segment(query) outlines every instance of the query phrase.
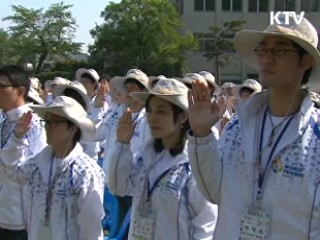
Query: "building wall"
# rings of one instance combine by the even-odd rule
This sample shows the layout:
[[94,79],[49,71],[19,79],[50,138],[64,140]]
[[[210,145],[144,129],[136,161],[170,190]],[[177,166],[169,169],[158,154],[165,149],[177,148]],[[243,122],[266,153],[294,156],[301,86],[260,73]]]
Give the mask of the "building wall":
[[[241,11],[223,11],[222,8],[223,1],[238,1],[236,0],[203,0],[205,6],[206,1],[215,1],[215,11],[195,11],[195,0],[176,0],[176,2],[181,9],[180,10],[182,18],[185,24],[185,30],[189,32],[198,33],[210,33],[209,28],[211,26],[220,26],[225,22],[233,20],[238,20],[242,19],[246,21],[243,28],[245,29],[260,30],[264,29],[268,25],[269,19],[269,12],[275,10],[275,4],[279,5],[282,1],[289,9],[285,10],[291,10],[289,3],[294,3],[295,11],[300,13],[302,4],[307,4],[315,1],[316,7],[316,12],[305,11],[305,17],[311,21],[320,33],[320,0],[265,0],[268,1],[268,9],[264,12],[256,12],[248,11],[249,0],[241,0],[242,4]],[[228,66],[220,71],[222,72],[221,76],[223,81],[241,81],[251,77],[257,77],[257,72],[242,62],[236,54],[234,54]],[[191,72],[197,72],[203,70],[207,70],[214,73],[214,61],[208,61],[203,56],[203,52],[193,52],[187,54],[187,61]],[[257,1],[265,1],[263,0],[254,0]]]

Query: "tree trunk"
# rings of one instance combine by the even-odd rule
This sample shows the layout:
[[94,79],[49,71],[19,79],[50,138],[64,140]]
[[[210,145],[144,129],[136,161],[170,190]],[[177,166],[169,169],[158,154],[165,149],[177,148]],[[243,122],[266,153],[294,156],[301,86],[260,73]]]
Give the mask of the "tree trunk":
[[220,73],[219,57],[220,56],[216,56],[215,59],[215,76],[217,84],[220,86],[222,85]]
[[37,66],[35,70],[35,73],[39,73],[42,69],[43,64],[46,59],[48,54],[47,52],[44,52],[40,55]]

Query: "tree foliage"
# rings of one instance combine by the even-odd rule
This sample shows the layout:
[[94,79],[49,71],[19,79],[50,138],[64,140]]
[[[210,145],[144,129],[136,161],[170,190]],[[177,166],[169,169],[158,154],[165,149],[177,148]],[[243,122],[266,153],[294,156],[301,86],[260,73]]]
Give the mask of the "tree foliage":
[[75,20],[70,10],[73,5],[65,5],[62,1],[61,3],[53,4],[45,11],[42,9],[29,9],[19,5],[12,6],[13,14],[2,19],[6,21],[9,21],[13,24],[8,28],[10,36],[13,40],[12,46],[16,51],[19,57],[18,63],[30,62],[34,64],[36,72],[40,72],[42,70],[44,62],[49,58],[54,58],[54,56],[65,56],[69,53],[75,53],[79,51],[81,47],[81,43],[76,43],[72,42],[77,25]]
[[104,19],[104,23],[94,28],[91,33],[95,40],[94,44],[89,49],[93,61],[99,64],[101,69],[107,69],[108,73],[115,74],[124,73],[127,69],[135,67],[139,68],[149,74],[156,74],[176,75],[181,73],[185,67],[185,51],[195,49],[197,45],[196,41],[191,34],[182,34],[183,25],[178,12],[171,0],[123,0],[119,3],[110,3],[101,14]]
[[210,36],[213,40],[210,43],[208,47],[209,51],[205,52],[204,55],[208,60],[214,60],[215,64],[215,70],[217,79],[220,84],[220,68],[224,68],[229,62],[230,58],[234,52],[233,45],[231,41],[237,31],[241,30],[242,26],[245,24],[245,20],[234,20],[227,22],[223,23],[223,26],[213,26],[209,28],[211,32]]

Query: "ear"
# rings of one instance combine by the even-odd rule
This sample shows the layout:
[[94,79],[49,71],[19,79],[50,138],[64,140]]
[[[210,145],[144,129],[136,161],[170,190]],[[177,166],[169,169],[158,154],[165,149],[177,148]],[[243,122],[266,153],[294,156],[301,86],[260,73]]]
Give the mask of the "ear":
[[309,54],[307,54],[303,56],[301,63],[301,65],[304,69],[305,70],[309,69],[310,68],[315,65],[315,59]]
[[26,93],[26,88],[21,86],[17,88],[18,92],[19,97],[20,96],[23,96],[24,97]]
[[178,119],[178,123],[181,125],[185,123],[188,119],[188,113],[186,112],[182,112],[184,113],[179,114]]

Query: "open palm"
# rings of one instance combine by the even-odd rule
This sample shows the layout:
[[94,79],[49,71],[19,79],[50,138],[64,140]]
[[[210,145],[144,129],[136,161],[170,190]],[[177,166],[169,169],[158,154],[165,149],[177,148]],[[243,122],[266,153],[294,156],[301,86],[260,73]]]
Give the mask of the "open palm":
[[193,82],[192,90],[189,94],[189,122],[194,135],[197,137],[202,137],[207,136],[210,132],[213,125],[221,118],[224,111],[226,107],[226,102],[224,98],[220,98],[217,102],[215,101],[211,102],[210,93],[208,86],[205,82],[197,80]]
[[122,143],[129,144],[133,135],[134,131],[135,125],[132,120],[132,115],[130,110],[127,110],[123,115],[120,120],[119,123],[117,130],[117,140]]
[[26,112],[28,113],[23,114],[23,115],[19,120],[16,125],[14,133],[17,138],[22,138],[27,132],[30,128],[31,127],[32,113],[31,111]]

